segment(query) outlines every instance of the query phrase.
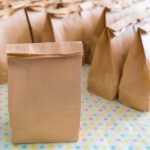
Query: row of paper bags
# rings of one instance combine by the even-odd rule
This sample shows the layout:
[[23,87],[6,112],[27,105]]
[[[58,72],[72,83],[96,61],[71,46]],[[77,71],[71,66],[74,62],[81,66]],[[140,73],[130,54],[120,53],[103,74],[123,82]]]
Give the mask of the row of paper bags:
[[120,102],[126,105],[142,111],[150,111],[150,98],[149,100],[150,92],[150,69],[149,65],[150,57],[150,13],[149,4],[146,5],[142,7],[141,6],[142,10],[138,9],[137,5],[134,5],[132,9],[129,8],[122,10],[120,14],[116,15],[117,21],[112,23],[106,13],[104,14],[105,22],[105,27],[100,33],[97,37],[93,57],[91,68],[89,75],[88,82],[88,87],[90,91],[107,99],[112,99],[118,98]]
[[[5,49],[6,44],[39,42],[62,41],[82,41],[84,46],[84,62],[92,62],[88,83],[89,83],[89,90],[96,94],[109,99],[113,99],[119,95],[119,100],[123,103],[140,110],[145,111],[149,111],[149,76],[144,72],[148,72],[147,56],[145,59],[145,63],[141,65],[142,72],[138,70],[140,65],[137,67],[132,67],[135,69],[128,69],[130,65],[126,66],[129,55],[129,51],[134,44],[134,38],[140,37],[142,39],[145,34],[147,35],[148,29],[149,28],[144,26],[149,23],[150,9],[149,11],[150,4],[149,0],[142,1],[138,2],[134,1],[106,1],[94,1],[82,2],[78,1],[59,3],[59,4],[53,1],[47,1],[39,2],[41,1],[31,2],[23,1],[10,3],[10,7],[1,11],[0,30],[1,34],[0,35],[0,82],[7,81],[7,63]],[[126,75],[126,70],[133,70],[133,74]],[[145,46],[145,41],[141,40],[142,48],[146,51],[143,47]],[[136,59],[132,59],[136,64],[140,60]],[[142,31],[137,30],[140,27]],[[136,77],[132,77],[135,73]],[[140,54],[137,50],[138,55]]]
[[[7,62],[6,56],[5,47],[8,44],[25,43],[40,42],[40,37],[42,33],[44,23],[46,18],[46,14],[45,9],[49,7],[50,8],[55,8],[56,6],[55,7],[56,4],[49,1],[44,3],[45,2],[40,2],[32,3],[24,1],[13,1],[5,8],[4,7],[1,3],[2,10],[1,8],[0,15],[0,83],[2,83],[6,82],[8,77]],[[26,4],[26,8],[25,10],[25,6]],[[44,33],[47,34],[49,33]]]
[[[1,3],[2,8],[0,12],[0,73],[0,83],[7,81],[7,63],[5,50],[5,46],[8,44],[25,43],[29,43],[34,42],[34,43],[55,41],[59,42],[60,41],[83,41],[85,54],[84,55],[84,63],[91,62],[92,56],[94,49],[96,38],[104,27],[104,21],[101,26],[97,25],[100,20],[101,23],[101,17],[103,20],[103,15],[105,11],[110,13],[119,9],[125,8],[131,6],[132,3],[135,3],[135,1],[113,1],[113,10],[112,7],[112,0],[97,1],[93,1],[83,2],[83,0],[75,0],[71,1],[63,0],[56,3],[58,1],[47,0],[41,1],[25,0],[27,1],[21,0],[23,1],[11,1],[13,2],[6,1],[6,9]],[[111,20],[111,17],[108,19]],[[104,7],[107,6],[107,8]]]

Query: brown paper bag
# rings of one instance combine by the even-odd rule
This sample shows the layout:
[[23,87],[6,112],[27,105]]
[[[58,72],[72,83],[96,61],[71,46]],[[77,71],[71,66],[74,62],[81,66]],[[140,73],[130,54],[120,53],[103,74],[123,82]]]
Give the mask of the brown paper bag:
[[150,32],[150,26],[149,29],[139,29],[137,33],[133,44],[128,56],[124,67],[123,74],[120,85],[119,90],[119,101],[124,104],[130,107],[143,111],[150,111],[150,98],[149,100],[150,94],[150,83],[149,68],[150,70],[149,63],[149,55],[150,57],[149,51],[150,35],[149,30]]
[[7,81],[7,59],[5,50],[5,46],[8,44],[17,43],[25,43],[32,42],[28,25],[25,12],[24,9],[14,9],[16,10],[10,9],[5,10],[1,11],[0,20],[0,56],[0,83],[3,83]]
[[85,62],[87,63],[89,62],[90,48],[91,37],[93,34],[96,27],[98,23],[98,21],[101,16],[103,12],[104,8],[100,6],[94,6],[94,3],[84,3],[80,4],[80,6],[81,10],[80,15],[83,22],[84,28],[84,36],[83,43],[85,47],[86,50],[85,55]]
[[46,142],[68,142],[75,141],[78,139],[80,120],[81,87],[81,78],[82,46],[81,42],[62,42],[58,43],[49,43],[31,44],[9,45],[7,48],[8,60],[9,80],[8,84],[9,92],[9,105],[10,121],[12,133],[12,139],[13,143],[30,143],[39,142],[37,143]]
[[49,34],[49,36],[42,37],[42,42],[47,42],[51,40],[52,41],[82,41],[84,45],[85,57],[85,63],[88,59],[88,55],[89,49],[87,42],[88,43],[89,38],[93,32],[94,29],[97,23],[99,17],[102,11],[102,8],[98,7],[95,7],[92,2],[88,2],[77,5],[61,8],[48,12],[48,15],[50,22],[51,23],[47,22],[46,21],[44,29],[48,28],[48,23],[50,27],[49,29],[52,34]]
[[134,17],[130,16],[132,17],[127,16],[113,24],[109,27],[105,29],[99,40],[94,56],[91,67],[88,80],[88,87],[90,91],[107,99],[113,99],[117,96],[118,92],[118,88],[121,76],[124,63],[128,54],[129,49],[133,41],[135,34],[136,28],[134,28],[133,24],[137,23],[138,18],[140,19],[138,20],[145,18],[148,14],[150,17],[150,11],[148,11]]
[[120,7],[119,5],[114,5],[114,4],[110,6],[110,5],[105,8],[100,18],[92,36],[91,37],[90,42],[91,40],[90,45],[90,53],[89,62],[91,63],[93,58],[97,43],[104,29],[108,26],[114,23],[124,17],[128,15],[130,15],[138,13],[143,11],[147,9],[146,8],[150,7],[150,2],[146,0],[147,1],[142,1],[137,3],[130,7],[125,9],[123,9],[123,7],[120,3]]
[[49,10],[50,9],[53,9],[57,7],[56,3],[52,2],[53,3],[37,2],[36,3],[32,3],[27,5],[26,7],[27,15],[29,20],[30,26],[32,32],[33,40],[36,44],[37,43],[41,42],[41,38],[44,33],[45,37],[47,34],[52,34],[48,32],[50,31],[46,29],[45,28],[45,32],[43,32],[43,30],[45,23],[47,15],[46,12],[47,6]]
[[84,40],[83,42],[86,49],[85,60],[86,63],[89,63],[90,58],[88,57],[90,57],[91,49],[92,46],[91,45],[92,41],[91,43],[91,38],[95,32],[96,28],[99,27],[98,23],[101,17],[102,19],[103,15],[103,14],[105,6],[111,5],[113,3],[109,0],[106,0],[102,1],[104,0],[99,1],[95,0],[97,1],[88,2],[80,4],[80,7],[82,11],[80,13],[82,19],[84,24],[85,35]]

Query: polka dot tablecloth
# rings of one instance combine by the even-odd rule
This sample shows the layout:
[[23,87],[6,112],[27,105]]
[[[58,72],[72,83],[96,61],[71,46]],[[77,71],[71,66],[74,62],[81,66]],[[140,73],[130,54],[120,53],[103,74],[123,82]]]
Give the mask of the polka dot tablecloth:
[[83,67],[82,78],[82,86],[83,84],[82,93],[82,100],[81,121],[80,130],[79,141],[75,143],[60,143],[56,144],[54,143],[42,144],[44,143],[36,144],[21,144],[15,145],[11,143],[11,134],[9,125],[8,104],[8,88],[7,84],[0,85],[0,150],[47,150],[51,149],[58,150],[113,150],[150,150],[150,113],[143,113],[129,108],[115,101],[109,101],[88,92],[87,89],[87,75],[89,70],[89,66],[87,65]]

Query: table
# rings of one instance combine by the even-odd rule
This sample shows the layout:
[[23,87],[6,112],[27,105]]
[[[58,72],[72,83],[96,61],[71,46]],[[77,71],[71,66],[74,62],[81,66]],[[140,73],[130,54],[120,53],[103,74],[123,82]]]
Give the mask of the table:
[[79,141],[75,143],[62,143],[54,144],[56,143],[40,144],[23,144],[13,145],[11,142],[11,136],[9,124],[8,103],[8,84],[0,85],[0,150],[42,150],[50,150],[48,149],[57,150],[102,150],[134,150],[132,149],[139,150],[150,150],[150,113],[145,113],[134,110],[123,105],[116,101],[112,101],[106,100],[93,94],[88,92],[87,87],[87,78],[89,70],[89,65],[84,65],[82,73],[82,87],[81,122]]

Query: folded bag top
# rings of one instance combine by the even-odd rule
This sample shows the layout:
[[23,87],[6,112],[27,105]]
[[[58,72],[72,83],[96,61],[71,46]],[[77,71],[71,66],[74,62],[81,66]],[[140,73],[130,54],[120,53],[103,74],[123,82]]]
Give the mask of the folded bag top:
[[6,7],[5,9],[1,10],[0,11],[0,20],[7,19],[8,17],[12,17],[10,16],[12,15],[19,10],[25,8],[25,3],[20,3],[17,5],[12,5],[11,3],[11,7]]
[[82,44],[81,42],[60,42],[58,43],[52,42],[50,43],[42,43],[36,44],[38,43],[30,44],[12,44],[7,46],[7,55],[9,56],[13,56],[13,57],[17,56],[18,58],[24,56],[30,57],[35,56],[44,56],[48,55],[50,57],[61,57],[73,55],[82,55],[83,51]]
[[44,2],[33,2],[35,3],[31,2],[33,3],[28,3],[26,4],[26,8],[31,11],[42,11],[46,9],[47,8],[51,9],[49,8],[52,8],[49,6],[53,6],[55,8],[57,4],[55,1],[48,1],[50,2],[46,1],[42,1]]
[[52,16],[57,17],[65,17],[65,16],[70,14],[77,13],[87,10],[89,10],[97,6],[93,5],[95,4],[93,3],[89,1],[90,2],[85,2],[80,4],[76,4],[66,7],[64,7],[57,9],[50,10],[52,9],[48,10],[50,9],[47,10],[48,14],[52,17]]

